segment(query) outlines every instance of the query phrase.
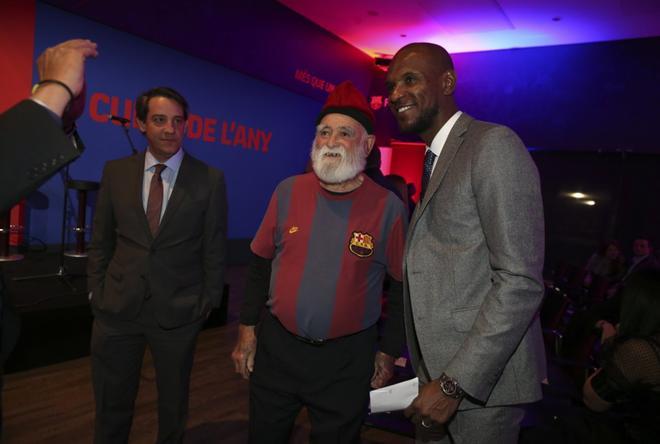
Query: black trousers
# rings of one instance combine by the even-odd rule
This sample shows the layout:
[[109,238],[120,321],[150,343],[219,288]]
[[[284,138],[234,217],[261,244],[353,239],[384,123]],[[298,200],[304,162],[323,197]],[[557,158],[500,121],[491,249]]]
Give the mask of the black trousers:
[[94,321],[91,344],[92,376],[96,407],[94,443],[127,443],[133,416],[134,404],[138,391],[145,346],[149,346],[153,358],[158,394],[158,443],[182,443],[188,412],[189,385],[196,339],[204,320],[172,330],[165,330],[157,326],[128,321],[123,321],[97,316]]
[[329,341],[322,345],[312,345],[301,341],[289,332],[271,315],[267,315],[259,330],[254,372],[250,378],[250,416],[249,429],[250,443],[288,443],[295,419],[303,406],[307,407],[312,428],[310,440],[315,443],[359,443],[361,427],[369,401],[370,380],[373,374],[377,332],[375,326],[356,334]]

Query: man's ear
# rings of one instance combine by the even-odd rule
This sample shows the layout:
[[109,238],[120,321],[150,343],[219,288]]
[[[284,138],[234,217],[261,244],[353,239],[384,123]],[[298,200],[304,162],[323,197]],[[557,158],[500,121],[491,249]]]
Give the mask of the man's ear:
[[144,134],[146,131],[146,123],[142,121],[138,118],[136,116],[136,121],[138,125],[140,132]]
[[446,70],[442,75],[442,91],[444,95],[453,95],[456,87],[456,74],[454,70]]
[[368,156],[372,150],[374,146],[375,142],[375,136],[370,134],[370,135],[367,136],[367,140],[366,155]]

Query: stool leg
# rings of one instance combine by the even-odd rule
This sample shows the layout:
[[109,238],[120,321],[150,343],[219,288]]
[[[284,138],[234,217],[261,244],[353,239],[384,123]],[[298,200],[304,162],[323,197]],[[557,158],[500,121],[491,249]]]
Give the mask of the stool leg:
[[23,255],[19,254],[10,254],[10,243],[11,227],[10,212],[6,212],[4,213],[0,213],[0,262],[6,262],[17,261],[23,259]]
[[0,257],[5,257],[9,256],[9,250],[10,228],[10,224],[9,213],[5,212],[0,214]]
[[76,232],[76,253],[81,254],[85,254],[85,233],[86,211],[86,198],[87,194],[86,190],[78,190],[78,212]]

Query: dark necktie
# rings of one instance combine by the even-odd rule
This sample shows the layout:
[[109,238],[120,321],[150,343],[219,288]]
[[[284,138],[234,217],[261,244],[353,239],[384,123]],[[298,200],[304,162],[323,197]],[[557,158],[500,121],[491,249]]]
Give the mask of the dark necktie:
[[437,157],[430,149],[426,151],[424,159],[422,181],[420,198],[420,202],[424,197],[425,192],[428,185],[433,167],[434,160]]
[[160,218],[163,200],[163,187],[161,173],[167,166],[163,164],[156,164],[154,173],[151,180],[147,205],[146,214],[148,222],[152,235],[155,235],[159,227],[160,222]]

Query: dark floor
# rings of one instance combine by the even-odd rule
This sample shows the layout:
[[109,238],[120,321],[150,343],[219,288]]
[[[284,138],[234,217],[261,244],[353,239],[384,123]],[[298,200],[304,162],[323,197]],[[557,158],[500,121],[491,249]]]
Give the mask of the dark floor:
[[[6,374],[32,369],[89,355],[89,343],[91,335],[92,315],[89,307],[85,276],[86,258],[65,257],[61,262],[59,253],[37,252],[26,254],[22,261],[0,263],[7,289],[6,297],[16,313],[20,327],[16,330],[13,316],[6,320],[5,331],[3,339],[10,342],[19,329],[16,344],[5,365],[4,370]],[[212,313],[204,328],[220,325],[227,321],[227,298],[224,298],[225,305]]]
[[[16,345],[5,366],[5,373],[13,373],[82,357],[89,355],[89,342],[91,333],[92,317],[88,304],[84,273],[86,262],[84,258],[65,258],[63,264],[68,275],[64,277],[55,275],[61,266],[58,253],[29,253],[23,261],[0,264],[7,287],[7,294],[20,318],[22,324]],[[550,358],[549,363],[549,385],[544,387],[545,399],[531,407],[524,423],[525,428],[537,425],[548,426],[567,409],[579,404],[579,392],[575,383]],[[411,423],[398,413],[371,415],[368,422],[372,425],[410,436],[412,432]],[[224,301],[233,300],[228,309],[227,305],[213,313],[208,326],[216,326],[236,319],[239,309],[236,301],[241,301],[235,296]],[[245,267],[229,267],[227,279],[234,295],[236,291],[242,293]],[[411,375],[400,369],[397,377],[402,380]],[[14,280],[25,277],[29,278],[24,280]],[[52,276],[39,277],[48,274]]]

